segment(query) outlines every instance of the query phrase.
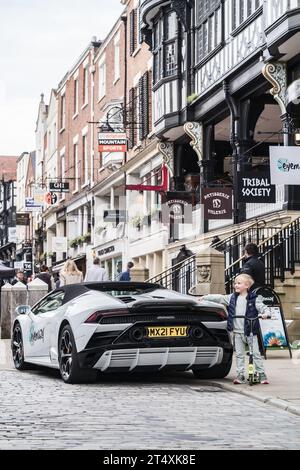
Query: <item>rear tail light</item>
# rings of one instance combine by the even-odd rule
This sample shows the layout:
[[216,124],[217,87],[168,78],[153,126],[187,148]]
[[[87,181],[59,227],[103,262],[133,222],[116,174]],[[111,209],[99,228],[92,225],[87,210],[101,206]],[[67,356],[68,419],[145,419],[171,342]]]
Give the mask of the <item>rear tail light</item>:
[[100,323],[100,322],[103,317],[112,316],[117,316],[129,314],[127,309],[110,309],[112,310],[107,310],[97,311],[90,315],[85,322],[85,323],[89,323],[91,324],[96,323]]
[[217,314],[218,316],[222,321],[227,320],[227,313],[223,310],[217,310]]

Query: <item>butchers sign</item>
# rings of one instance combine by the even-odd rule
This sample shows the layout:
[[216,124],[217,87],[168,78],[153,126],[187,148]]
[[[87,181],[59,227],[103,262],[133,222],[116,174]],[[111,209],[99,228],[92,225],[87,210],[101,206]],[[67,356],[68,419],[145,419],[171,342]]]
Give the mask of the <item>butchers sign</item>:
[[268,171],[260,172],[256,174],[252,172],[246,173],[238,172],[238,202],[251,203],[276,203],[276,198],[275,185],[271,185],[270,179],[270,175]]

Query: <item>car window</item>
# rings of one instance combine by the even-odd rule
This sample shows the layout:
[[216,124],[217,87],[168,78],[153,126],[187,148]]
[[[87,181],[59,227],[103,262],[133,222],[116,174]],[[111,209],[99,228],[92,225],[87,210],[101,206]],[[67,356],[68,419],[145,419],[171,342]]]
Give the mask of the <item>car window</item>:
[[55,310],[61,306],[65,295],[65,291],[59,291],[49,295],[42,301],[32,309],[32,312],[36,315],[50,311]]

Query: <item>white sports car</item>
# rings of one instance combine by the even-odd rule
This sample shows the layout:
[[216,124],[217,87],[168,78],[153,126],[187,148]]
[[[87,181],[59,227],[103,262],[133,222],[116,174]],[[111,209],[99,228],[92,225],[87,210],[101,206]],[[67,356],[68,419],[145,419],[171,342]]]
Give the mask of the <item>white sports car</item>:
[[59,369],[63,380],[68,383],[86,382],[95,380],[99,371],[106,372],[173,369],[178,370],[192,370],[197,378],[218,378],[226,376],[231,368],[232,356],[232,344],[226,329],[226,312],[221,305],[208,302],[200,302],[192,297],[165,289],[156,284],[129,282],[106,282],[102,283],[87,283],[65,286],[54,290],[32,307],[22,305],[16,308],[17,315],[13,325],[12,351],[15,367],[20,370],[28,368],[30,363]]

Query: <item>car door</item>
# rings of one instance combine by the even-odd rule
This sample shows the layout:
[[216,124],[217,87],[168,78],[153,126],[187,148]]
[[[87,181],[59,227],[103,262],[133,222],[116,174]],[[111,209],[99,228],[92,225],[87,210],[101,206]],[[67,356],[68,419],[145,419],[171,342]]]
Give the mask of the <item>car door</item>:
[[27,340],[27,347],[26,356],[27,358],[50,357],[49,353],[51,333],[55,323],[54,318],[59,308],[63,303],[65,292],[63,291],[56,291],[51,293],[45,298],[33,307],[29,315],[30,321],[28,325]]

